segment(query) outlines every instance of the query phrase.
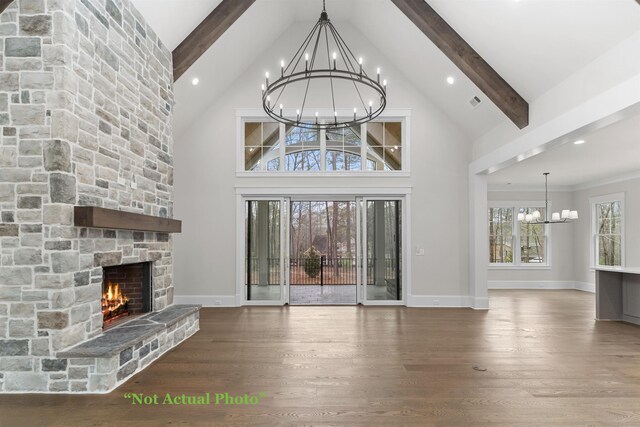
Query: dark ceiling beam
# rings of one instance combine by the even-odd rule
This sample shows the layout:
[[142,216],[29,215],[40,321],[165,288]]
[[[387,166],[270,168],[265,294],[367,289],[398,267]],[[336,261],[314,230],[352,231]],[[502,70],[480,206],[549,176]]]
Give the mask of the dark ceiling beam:
[[0,13],[2,13],[13,1],[14,0],[0,0]]
[[529,124],[529,106],[527,102],[440,16],[423,0],[390,0],[458,67],[458,68],[521,130]]
[[184,74],[193,63],[231,26],[256,0],[223,0],[172,52],[174,72],[174,81]]

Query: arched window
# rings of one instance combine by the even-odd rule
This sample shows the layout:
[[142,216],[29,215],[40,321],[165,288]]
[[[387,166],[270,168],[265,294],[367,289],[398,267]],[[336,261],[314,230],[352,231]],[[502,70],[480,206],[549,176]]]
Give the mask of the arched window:
[[256,172],[337,172],[388,171],[402,171],[403,121],[387,121],[371,122],[361,125],[339,129],[318,130],[264,121],[243,121],[244,139],[244,170]]

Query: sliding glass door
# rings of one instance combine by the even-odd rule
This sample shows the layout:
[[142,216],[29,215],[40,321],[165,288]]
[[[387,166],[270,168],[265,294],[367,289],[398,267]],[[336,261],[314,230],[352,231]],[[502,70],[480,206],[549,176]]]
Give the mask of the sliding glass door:
[[285,222],[286,212],[286,205],[283,198],[274,200],[245,200],[245,276],[244,299],[248,302],[281,303],[286,302],[285,283],[285,244],[286,240],[285,236],[287,227]]
[[392,301],[403,302],[402,251],[402,199],[370,199],[364,198],[360,204],[362,212],[362,278],[363,288],[360,294],[360,302],[367,303],[383,302],[387,304]]

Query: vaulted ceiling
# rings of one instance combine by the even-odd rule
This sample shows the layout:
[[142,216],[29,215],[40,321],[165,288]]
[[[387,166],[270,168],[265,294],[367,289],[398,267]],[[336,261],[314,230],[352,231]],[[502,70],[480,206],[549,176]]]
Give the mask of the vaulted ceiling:
[[[530,102],[596,58],[640,29],[640,6],[633,0],[566,0],[562,1],[536,0],[429,0],[429,4],[521,95]],[[476,139],[507,119],[457,67],[389,0],[327,0],[327,8],[333,21],[340,25],[351,25],[375,46],[428,98],[464,130],[470,140]],[[296,22],[314,22],[321,7],[321,0],[257,0],[174,85],[177,104],[174,127],[178,135],[244,71],[253,64],[255,59]],[[173,49],[219,4],[221,0],[133,0],[134,4],[147,19],[169,49]],[[475,95],[484,101],[476,109],[471,108],[468,102]],[[201,82],[196,91],[190,82],[195,75]],[[445,82],[446,76],[455,76],[456,83],[450,86]]]

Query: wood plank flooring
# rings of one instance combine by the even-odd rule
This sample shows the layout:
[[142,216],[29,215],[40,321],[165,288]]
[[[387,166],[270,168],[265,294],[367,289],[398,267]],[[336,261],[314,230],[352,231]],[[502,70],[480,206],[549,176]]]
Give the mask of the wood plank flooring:
[[[319,307],[259,307],[202,309],[201,331],[112,393],[105,395],[0,395],[0,426],[74,425],[241,425],[432,426],[553,426],[640,425],[640,327],[619,322],[594,322],[594,295],[577,291],[492,291],[490,310],[337,306]],[[259,405],[143,406],[129,404],[122,394],[129,393],[228,393],[235,395],[266,393]]]

